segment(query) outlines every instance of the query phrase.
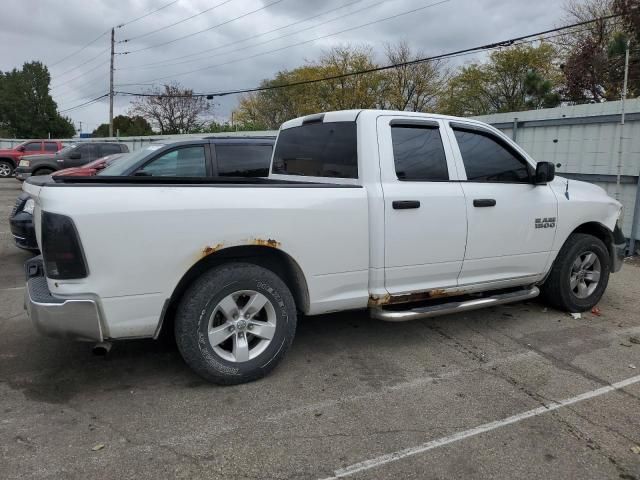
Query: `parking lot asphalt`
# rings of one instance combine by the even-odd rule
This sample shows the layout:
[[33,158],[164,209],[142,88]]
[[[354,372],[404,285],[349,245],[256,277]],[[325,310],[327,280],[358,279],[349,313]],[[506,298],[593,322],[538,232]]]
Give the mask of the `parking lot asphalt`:
[[108,357],[93,357],[89,345],[38,336],[23,311],[24,282],[22,264],[31,255],[14,247],[7,219],[20,185],[13,179],[0,180],[0,478],[104,479],[151,478],[289,479],[338,478],[366,479],[523,478],[557,479],[578,478],[640,480],[640,265],[630,261],[614,276],[599,306],[602,314],[585,313],[579,320],[534,301],[426,320],[394,324],[372,320],[362,311],[301,319],[291,353],[268,378],[249,384],[224,388],[206,383],[189,370],[173,346],[149,340],[115,344]]

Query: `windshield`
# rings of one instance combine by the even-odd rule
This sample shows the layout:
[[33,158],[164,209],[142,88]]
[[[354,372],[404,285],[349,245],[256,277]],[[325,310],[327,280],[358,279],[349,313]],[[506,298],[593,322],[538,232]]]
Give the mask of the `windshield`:
[[113,163],[97,174],[104,176],[118,176],[122,175],[133,166],[148,155],[165,146],[162,144],[153,144],[132,153],[123,158],[119,161]]

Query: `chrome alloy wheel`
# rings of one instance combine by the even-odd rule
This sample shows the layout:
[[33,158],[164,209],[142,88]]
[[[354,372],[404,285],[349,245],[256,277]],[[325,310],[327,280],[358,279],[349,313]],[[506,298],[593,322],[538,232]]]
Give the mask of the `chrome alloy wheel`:
[[578,255],[571,268],[570,279],[570,288],[576,297],[582,299],[588,298],[595,290],[599,284],[601,273],[601,264],[597,255],[591,251],[587,251]]
[[231,362],[244,362],[254,359],[268,347],[274,337],[276,326],[276,313],[274,307],[267,297],[260,293],[252,290],[242,290],[230,294],[223,298],[215,307],[209,319],[207,332],[209,341],[215,353],[224,359]]
[[0,163],[0,177],[5,178],[10,177],[12,173],[12,169],[11,168],[8,164],[4,163]]

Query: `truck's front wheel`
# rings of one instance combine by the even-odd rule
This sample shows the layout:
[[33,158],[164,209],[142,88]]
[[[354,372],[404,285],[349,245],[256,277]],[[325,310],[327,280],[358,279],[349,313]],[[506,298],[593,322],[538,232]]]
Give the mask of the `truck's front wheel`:
[[243,263],[225,264],[209,271],[195,281],[185,293],[178,307],[175,325],[176,342],[183,357],[192,369],[209,381],[220,384],[238,384],[258,379],[270,372],[284,356],[292,343],[296,327],[296,312],[295,303],[290,291],[281,279],[271,271],[256,265]]
[[591,235],[585,234],[572,234],[568,239],[558,254],[549,276],[541,288],[542,298],[553,306],[571,312],[582,312],[590,309],[598,303],[607,286],[610,272],[610,258],[608,250],[601,240]]

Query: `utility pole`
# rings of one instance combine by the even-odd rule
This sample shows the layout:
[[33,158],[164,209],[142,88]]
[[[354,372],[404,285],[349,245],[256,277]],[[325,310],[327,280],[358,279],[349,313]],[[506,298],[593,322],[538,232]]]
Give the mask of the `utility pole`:
[[79,134],[82,134],[82,121],[79,121]]
[[111,30],[111,43],[110,66],[110,77],[109,100],[109,137],[113,137],[113,109],[114,87],[114,56],[115,34],[115,30],[113,27]]
[[625,120],[625,104],[627,95],[629,66],[630,44],[630,39],[628,39],[626,43],[625,64],[623,88],[621,94],[621,110],[620,131],[618,159],[615,196],[618,201],[620,197],[620,186],[623,161],[624,130]]

